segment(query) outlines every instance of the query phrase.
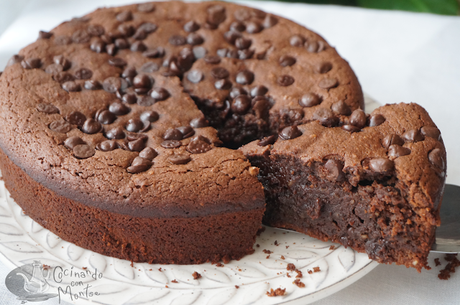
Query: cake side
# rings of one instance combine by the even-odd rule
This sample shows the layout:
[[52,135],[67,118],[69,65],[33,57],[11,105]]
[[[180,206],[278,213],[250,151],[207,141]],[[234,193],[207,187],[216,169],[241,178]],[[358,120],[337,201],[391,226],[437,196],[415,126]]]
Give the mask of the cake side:
[[[242,148],[254,166],[260,166],[259,178],[264,185],[267,203],[267,211],[263,219],[266,224],[300,231],[324,240],[332,240],[361,252],[366,252],[369,257],[382,263],[396,263],[420,269],[427,266],[427,257],[435,236],[435,229],[439,222],[439,206],[445,181],[445,150],[439,131],[423,108],[415,104],[385,105],[377,109],[367,118],[367,123],[360,127],[349,124],[354,122],[343,122],[342,127],[328,128],[315,121],[298,127],[298,137],[286,140],[279,139],[274,145],[259,146],[256,141]],[[372,124],[378,118],[380,123]]]

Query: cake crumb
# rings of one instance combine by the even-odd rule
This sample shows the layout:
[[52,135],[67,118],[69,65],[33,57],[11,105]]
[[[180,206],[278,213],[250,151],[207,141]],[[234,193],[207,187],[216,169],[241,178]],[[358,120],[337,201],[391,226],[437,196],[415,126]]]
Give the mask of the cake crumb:
[[162,268],[161,267],[158,269],[161,273],[162,272]]
[[165,285],[165,288],[169,288],[169,286],[167,285]]
[[301,280],[297,278],[297,279],[294,280],[293,283],[294,284],[299,287],[302,288],[306,287],[305,286],[305,285],[304,283],[300,281]]
[[195,281],[196,280],[197,280],[202,277],[201,274],[195,271],[192,275]]
[[294,264],[292,263],[288,263],[287,268],[285,268],[289,271],[293,271],[297,269],[296,268]]
[[315,272],[320,272],[320,270],[321,272],[320,267],[314,267],[313,270],[313,272],[317,273]]
[[435,258],[434,260],[435,264],[435,266],[440,266],[441,264],[439,260],[439,258]]
[[149,271],[153,271],[153,269],[149,269]]
[[332,250],[330,251],[335,250],[335,246],[333,245],[332,244],[329,248],[329,250]]
[[286,293],[286,288],[283,289],[279,288],[278,288],[274,290],[271,287],[270,291],[268,291],[266,292],[267,296],[272,297],[280,296],[284,296]]
[[234,286],[236,287],[234,288],[239,289],[239,286],[237,285]]
[[283,260],[285,260],[285,258],[282,254],[280,258]]
[[265,227],[261,227],[260,230],[259,228],[256,234],[258,236],[259,236],[267,229]]
[[272,252],[272,251],[265,249],[262,251],[266,254],[271,254]]
[[[44,264],[42,266],[43,270],[49,270],[52,268],[48,265]],[[84,271],[86,268],[87,267],[83,267]]]
[[261,246],[258,244],[256,244],[256,247],[259,248]]
[[285,275],[289,278],[291,278],[291,275],[288,273]]
[[290,246],[286,246],[286,249],[290,248],[288,247]]
[[309,273],[307,274],[312,274],[314,272],[311,270],[306,271]]
[[275,247],[276,246],[280,246],[279,245],[277,241],[276,239],[274,242]]
[[302,271],[301,271],[297,269],[294,271],[297,273],[296,278],[302,278],[303,276],[303,275]]
[[225,265],[223,264],[219,262],[219,263],[216,264],[216,267],[222,267]]
[[174,283],[178,283],[179,282],[175,279],[170,282]]
[[267,254],[266,259],[269,259],[270,257],[270,255],[268,255]]
[[133,267],[134,267],[134,262],[132,260],[130,266]]
[[439,279],[443,280],[447,280],[451,277],[451,273],[455,273],[455,269],[459,266],[460,266],[460,262],[457,258],[457,254],[448,254],[445,256],[445,260],[449,262],[445,267],[445,268],[441,270],[438,276]]
[[257,176],[259,173],[259,168],[255,167],[251,166],[253,167],[249,167],[249,171],[248,169],[250,175],[255,176]]

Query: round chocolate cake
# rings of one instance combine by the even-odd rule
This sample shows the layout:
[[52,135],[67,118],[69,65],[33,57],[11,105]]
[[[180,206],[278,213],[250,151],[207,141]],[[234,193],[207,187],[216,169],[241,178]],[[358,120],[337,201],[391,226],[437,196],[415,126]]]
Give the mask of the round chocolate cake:
[[402,264],[420,269],[424,266],[439,218],[439,203],[445,179],[445,151],[439,131],[423,109],[415,104],[387,106],[368,116],[363,112],[363,94],[352,69],[323,38],[295,23],[259,10],[228,3],[212,2],[198,3],[158,2],[103,9],[61,24],[50,32],[40,32],[38,40],[12,57],[0,78],[0,165],[6,185],[15,200],[30,217],[65,240],[99,253],[138,262],[187,264],[237,259],[253,252],[253,242],[264,217],[265,224],[294,229],[325,240],[329,239],[354,248],[381,262]]

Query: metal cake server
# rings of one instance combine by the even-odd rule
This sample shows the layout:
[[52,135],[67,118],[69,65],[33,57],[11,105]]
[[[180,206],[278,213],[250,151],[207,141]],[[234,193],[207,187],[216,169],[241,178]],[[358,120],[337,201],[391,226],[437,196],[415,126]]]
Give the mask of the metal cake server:
[[440,253],[460,253],[460,187],[455,185],[446,184],[443,198],[440,212],[441,220],[441,226],[436,229],[436,240],[432,247],[431,252]]

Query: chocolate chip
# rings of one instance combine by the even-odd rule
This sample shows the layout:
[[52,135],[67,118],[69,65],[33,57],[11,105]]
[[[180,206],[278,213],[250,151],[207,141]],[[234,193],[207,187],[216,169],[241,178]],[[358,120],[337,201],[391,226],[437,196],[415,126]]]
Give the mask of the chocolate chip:
[[341,100],[339,101],[334,103],[331,107],[331,108],[335,113],[348,116],[349,115],[352,113],[351,109],[346,103]]
[[141,106],[146,107],[154,105],[157,101],[158,100],[156,100],[150,96],[142,96],[137,99],[137,104]]
[[220,67],[216,67],[211,70],[211,75],[216,79],[224,79],[229,77],[230,73],[224,68]]
[[376,159],[371,159],[369,162],[369,168],[373,171],[377,173],[388,175],[392,173],[394,169],[394,162],[386,158],[374,158]]
[[264,28],[259,22],[253,21],[251,21],[246,24],[246,32],[252,34],[261,32]]
[[118,49],[117,48],[115,45],[116,44],[110,44],[106,46],[106,50],[109,55],[114,56],[116,53]]
[[133,67],[128,67],[123,71],[121,76],[124,78],[134,78],[137,74],[137,72],[135,68]]
[[254,54],[254,50],[244,49],[246,50],[238,50],[238,56],[237,58],[241,60],[251,59]]
[[279,60],[279,64],[283,67],[290,66],[294,65],[296,63],[296,59],[294,57],[286,55],[282,55]]
[[70,149],[73,149],[75,146],[83,144],[87,144],[79,137],[75,136],[67,138],[64,142],[64,146],[65,146]]
[[155,150],[150,147],[146,147],[139,153],[139,157],[141,157],[143,158],[151,161],[152,160],[157,156],[158,156],[158,154]]
[[109,111],[113,113],[118,116],[125,115],[130,112],[131,109],[129,107],[122,103],[118,102],[113,102],[109,107]]
[[271,135],[266,137],[265,137],[260,140],[257,144],[257,145],[262,146],[271,145],[269,144],[274,144],[277,138],[275,135]]
[[169,43],[174,46],[180,46],[186,44],[186,38],[180,35],[174,35],[169,38]]
[[197,69],[193,70],[192,69],[189,73],[188,71],[187,78],[188,80],[193,83],[199,83],[203,78],[203,74],[200,70],[196,70]]
[[200,29],[200,25],[194,21],[192,20],[188,22],[183,27],[186,32],[194,32]]
[[390,146],[388,150],[388,157],[392,160],[402,156],[409,155],[411,152],[412,151],[408,148],[407,148],[397,145],[394,144]]
[[145,88],[149,89],[152,87],[153,83],[153,79],[149,76],[145,74],[139,74],[133,78],[133,84],[134,88]]
[[444,155],[442,150],[438,148],[436,148],[429,152],[428,157],[429,160],[432,164],[441,169],[444,170],[446,166],[444,158]]
[[94,36],[102,36],[105,32],[105,30],[103,26],[99,25],[88,25],[87,29],[86,30],[89,35]]
[[74,147],[73,148],[73,155],[77,158],[82,159],[86,159],[92,157],[95,153],[95,149],[90,146],[86,144],[81,144]]
[[115,114],[107,110],[104,110],[99,113],[98,114],[96,118],[100,123],[105,125],[113,123],[116,119],[117,118]]
[[122,91],[126,89],[128,87],[128,83],[123,78],[117,77],[109,77],[104,80],[103,85],[104,90],[110,93],[115,93],[120,90]]
[[41,60],[38,58],[28,58],[30,59],[26,59],[22,60],[21,64],[24,69],[35,69],[40,68],[41,64]]
[[207,127],[209,123],[205,118],[195,118],[190,122],[190,126],[194,128],[200,128]]
[[278,23],[278,19],[272,15],[267,15],[264,20],[263,22],[263,26],[266,28],[270,28],[274,26]]
[[286,127],[280,132],[279,137],[284,140],[288,140],[296,138],[302,135],[302,132],[298,129],[296,125],[294,125],[292,126]]
[[254,75],[251,71],[245,70],[240,72],[236,75],[236,82],[239,84],[246,85],[250,85],[254,80]]
[[403,139],[407,142],[414,142],[423,141],[424,139],[424,137],[418,129],[417,130],[413,129],[415,130],[410,130],[405,132],[402,136]]
[[55,74],[54,73],[53,78],[54,80],[62,84],[63,83],[70,81],[73,81],[75,79],[74,76],[69,73],[65,72],[59,72]]
[[235,113],[240,114],[244,114],[248,111],[251,106],[251,100],[248,96],[244,95],[240,95],[233,100],[231,104],[231,110]]
[[145,51],[143,54],[144,57],[151,58],[159,58],[164,56],[165,52],[163,48],[161,47],[157,47],[156,49]]
[[75,73],[75,78],[78,79],[90,79],[92,77],[93,73],[92,71],[86,68],[79,68]]
[[134,39],[139,41],[139,40],[143,40],[147,38],[148,34],[148,33],[144,31],[139,28],[135,31],[135,32],[133,36]]
[[214,5],[207,8],[207,23],[211,24],[212,25],[218,25],[224,21],[225,21],[226,17],[226,10],[224,6],[217,4],[218,5]]
[[147,62],[141,66],[140,71],[146,73],[152,73],[159,70],[159,67],[157,63],[151,62]]
[[55,106],[51,104],[41,103],[42,104],[38,104],[36,108],[39,112],[43,112],[47,114],[50,114],[59,113],[59,109]]
[[129,42],[125,39],[121,38],[117,38],[119,39],[116,39],[114,43],[115,43],[115,45],[119,50],[124,49],[128,49],[130,47]]
[[318,84],[319,87],[323,89],[330,89],[338,86],[338,80],[334,78],[323,78]]
[[212,149],[211,143],[209,139],[203,136],[199,135],[192,139],[187,147],[187,151],[188,151],[193,154],[199,154],[204,153]]
[[161,145],[163,148],[170,149],[177,148],[181,146],[181,142],[177,140],[166,140],[162,142]]
[[217,80],[214,85],[216,89],[221,90],[228,90],[232,87],[232,83],[227,79],[220,79],[222,80]]
[[72,126],[67,122],[63,120],[58,120],[60,121],[55,121],[50,124],[49,127],[52,131],[58,132],[61,133],[65,133],[69,132],[72,128]]
[[305,38],[299,35],[294,35],[290,38],[290,42],[291,46],[295,46],[298,47],[303,46],[305,42]]
[[91,42],[90,49],[93,51],[97,53],[103,53],[105,51],[106,43],[104,42],[100,39],[95,39]]
[[89,81],[85,81],[84,88],[88,90],[98,90],[102,88],[102,86],[99,81],[95,80],[87,80]]
[[131,151],[135,151],[139,152],[143,150],[145,148],[145,144],[143,139],[137,139],[133,141],[129,141],[127,145],[129,150]]
[[224,34],[224,38],[227,42],[231,44],[235,44],[235,42],[237,39],[242,37],[241,33],[234,31],[229,31]]
[[17,63],[20,63],[24,58],[23,56],[19,55],[15,54],[17,55],[13,55],[9,60],[7,64],[7,67],[11,66]]
[[38,39],[48,39],[52,37],[53,33],[44,31],[39,31],[39,34]]
[[295,80],[294,79],[292,76],[286,75],[282,75],[278,77],[277,82],[280,86],[289,86],[293,84]]
[[70,92],[76,92],[81,90],[81,85],[73,81],[67,81],[62,84],[62,87],[65,91]]
[[122,127],[118,126],[120,127],[117,127],[113,128],[106,132],[106,137],[109,139],[122,139],[125,137],[125,133]]
[[233,22],[230,26],[230,29],[231,31],[242,32],[246,29],[246,27],[242,22],[237,21]]
[[248,9],[244,8],[240,8],[242,9],[239,9],[234,12],[234,16],[237,20],[241,21],[245,21],[249,19],[251,16],[251,14]]
[[258,86],[253,87],[250,92],[250,95],[253,97],[259,96],[263,96],[268,92],[268,88],[262,85],[258,85]]
[[55,36],[54,43],[57,45],[69,45],[72,41],[72,39],[68,36],[65,35]]
[[131,21],[133,18],[131,11],[124,11],[120,13],[119,12],[116,16],[116,19],[121,22]]
[[79,126],[79,127],[83,125],[86,120],[86,116],[82,113],[78,111],[73,111],[66,116],[66,120],[71,124]]
[[234,99],[235,98],[240,95],[248,95],[247,91],[244,89],[239,87],[236,87],[232,88],[232,89],[230,93],[230,97]]
[[138,99],[136,95],[133,93],[128,93],[124,95],[123,94],[122,101],[123,103],[130,104],[134,104],[136,103]]
[[366,124],[367,118],[367,117],[363,110],[359,109],[357,109],[353,111],[350,117],[350,124],[359,128],[364,128]]
[[421,132],[424,136],[433,138],[437,140],[441,139],[440,138],[440,132],[438,128],[434,127],[425,126],[421,128]]
[[218,56],[223,58],[227,56],[228,49],[224,48],[225,49],[218,49],[216,53],[217,53]]
[[155,9],[155,4],[150,2],[151,3],[144,3],[138,4],[137,9],[139,12],[150,13],[148,12],[153,12]]
[[371,115],[369,121],[369,126],[372,127],[378,126],[385,122],[385,118],[380,114],[374,114],[376,115]]
[[330,109],[324,108],[318,108],[313,115],[313,119],[319,121],[323,126],[330,127],[336,126],[338,124],[339,120]]
[[206,56],[207,50],[203,47],[199,46],[195,46],[193,49],[193,54],[196,59],[204,58]]
[[133,161],[131,165],[127,169],[128,172],[134,174],[146,171],[147,170],[152,166],[152,162],[151,161],[141,157],[136,157]]
[[251,12],[251,16],[255,17],[259,19],[263,19],[267,15],[264,11],[256,9],[252,9]]
[[163,101],[169,98],[170,97],[170,93],[165,89],[160,87],[161,88],[155,88],[151,91],[150,96],[154,99],[158,101]]
[[239,50],[247,49],[251,46],[252,42],[251,40],[243,37],[242,37],[235,39],[235,44],[236,48],[241,49]]
[[305,49],[309,52],[311,53],[315,53],[319,52],[323,50],[325,46],[323,42],[321,41],[307,41],[304,45]]
[[75,31],[72,35],[72,41],[76,43],[86,43],[90,41],[91,37],[86,30],[82,29]]
[[268,120],[268,114],[270,107],[270,102],[264,97],[259,96],[254,98],[252,102],[253,106],[253,110],[257,118],[265,120]]
[[126,61],[121,58],[117,58],[118,57],[114,58],[110,58],[108,61],[109,64],[116,67],[123,67],[127,65]]
[[143,129],[144,127],[144,123],[139,119],[134,118],[132,119],[131,119],[127,122],[125,127],[127,131],[133,132],[137,132]]
[[177,154],[170,156],[168,159],[171,163],[177,165],[186,164],[190,162],[191,160],[190,156],[183,154]]
[[404,144],[404,140],[400,137],[398,135],[392,134],[391,135],[387,135],[382,141],[382,146],[387,149],[392,145],[397,145],[401,146]]
[[194,135],[195,133],[194,129],[190,126],[183,126],[176,128],[176,129],[180,131],[182,135],[182,138],[185,139]]
[[63,67],[61,65],[57,64],[51,64],[46,67],[45,72],[49,74],[53,74],[53,75],[63,71]]
[[131,45],[130,50],[134,52],[145,52],[143,51],[147,50],[147,46],[141,41],[136,41]]
[[353,125],[348,124],[344,124],[346,125],[341,126],[342,129],[351,133],[358,132],[362,129],[358,127]]
[[85,133],[90,134],[94,134],[99,132],[102,130],[102,126],[100,123],[93,119],[89,118],[83,124],[81,128],[81,130]]
[[316,73],[323,74],[329,72],[332,68],[332,64],[329,62],[322,62],[317,65],[316,64],[315,71]]
[[343,168],[343,163],[338,160],[330,159],[325,163],[324,167],[326,170],[326,179],[333,182],[340,181],[342,181],[344,177],[344,174],[342,170]]
[[141,24],[138,29],[138,31],[140,31],[144,32],[148,34],[155,32],[157,29],[158,28],[157,25],[149,22],[148,22]]
[[159,116],[157,112],[153,111],[145,111],[140,115],[140,119],[143,121],[148,122],[154,122],[158,120],[159,118]]
[[191,45],[199,45],[203,43],[204,41],[203,37],[200,35],[196,33],[190,33],[187,37],[187,43]]
[[62,66],[64,71],[68,70],[71,66],[71,62],[67,59],[65,58],[61,55],[56,55],[58,56],[54,56],[53,59],[54,63],[58,64]]
[[313,93],[306,93],[300,98],[298,102],[300,106],[305,107],[312,107],[318,105],[322,102],[322,100],[317,94]]
[[174,128],[170,128],[164,133],[163,138],[165,140],[181,140],[183,139],[183,135],[178,129]]
[[116,141],[112,140],[107,140],[102,142],[97,145],[97,149],[104,151],[111,151],[116,149],[119,148],[118,144]]

